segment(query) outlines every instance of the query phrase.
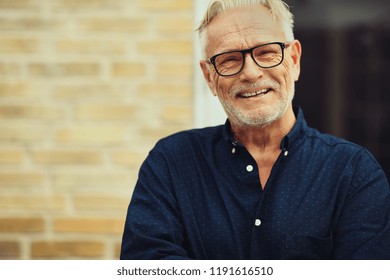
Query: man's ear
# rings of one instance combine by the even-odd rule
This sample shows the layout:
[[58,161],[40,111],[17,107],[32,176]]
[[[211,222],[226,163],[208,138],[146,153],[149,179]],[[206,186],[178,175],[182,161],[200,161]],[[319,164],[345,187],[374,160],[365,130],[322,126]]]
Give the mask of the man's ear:
[[200,66],[201,68],[206,81],[211,91],[214,96],[218,96],[217,95],[215,91],[214,82],[213,78],[212,73],[210,70],[210,68],[206,60],[201,60],[200,62]]
[[294,40],[291,44],[291,57],[292,65],[294,76],[295,81],[298,81],[300,73],[300,63],[302,51],[302,48],[300,43],[298,40]]

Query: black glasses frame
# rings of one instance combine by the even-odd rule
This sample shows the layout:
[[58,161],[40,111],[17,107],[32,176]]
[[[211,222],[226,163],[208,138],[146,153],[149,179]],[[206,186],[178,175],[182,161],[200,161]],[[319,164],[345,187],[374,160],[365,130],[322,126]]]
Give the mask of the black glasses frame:
[[[288,48],[290,45],[290,43],[274,42],[258,45],[249,49],[243,50],[236,50],[220,53],[215,55],[210,58],[209,59],[210,63],[213,65],[215,70],[220,76],[227,77],[236,75],[241,72],[245,64],[245,55],[246,53],[250,53],[253,60],[259,67],[266,69],[275,67],[279,65],[283,62],[284,58],[284,49]],[[282,54],[282,56],[281,60],[278,64],[271,66],[269,66],[265,67],[260,65],[256,60],[253,55],[253,50],[263,46],[272,45],[272,44],[276,44],[280,46]],[[216,59],[218,56],[230,53],[236,53],[234,52],[238,52],[242,54],[243,60],[241,68],[235,73],[226,75],[227,74],[221,74],[218,70],[216,64]]]

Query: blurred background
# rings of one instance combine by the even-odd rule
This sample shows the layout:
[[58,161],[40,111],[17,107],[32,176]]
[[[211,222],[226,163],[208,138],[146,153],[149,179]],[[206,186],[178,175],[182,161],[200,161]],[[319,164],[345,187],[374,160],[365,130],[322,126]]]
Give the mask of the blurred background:
[[364,146],[373,154],[382,166],[389,177],[390,173],[390,45],[390,1],[384,0],[330,0],[326,1],[314,0],[297,0],[288,2],[291,6],[296,19],[295,35],[302,42],[303,50],[301,80],[297,83],[295,103],[303,108],[309,124],[324,132],[333,134]]
[[[210,95],[198,69],[199,52],[194,30],[208,0],[0,0],[0,259],[117,259],[126,212],[140,164],[158,139],[177,131],[224,122],[222,111],[214,98],[209,102]],[[302,74],[296,90],[295,104],[302,106],[310,125],[322,131],[337,135],[365,146],[374,154],[389,175],[390,169],[389,94],[390,26],[388,1],[347,1],[296,0],[287,1],[296,17],[296,36],[303,43]]]

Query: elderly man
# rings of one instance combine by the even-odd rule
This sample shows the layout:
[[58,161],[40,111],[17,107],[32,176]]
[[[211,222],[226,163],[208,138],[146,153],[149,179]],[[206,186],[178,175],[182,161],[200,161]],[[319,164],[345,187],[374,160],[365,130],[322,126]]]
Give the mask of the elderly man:
[[323,134],[307,126],[300,108],[293,108],[294,84],[299,78],[300,70],[301,44],[292,34],[293,18],[286,5],[281,0],[216,0],[211,2],[199,29],[204,55],[200,65],[212,93],[218,97],[228,117],[225,125],[181,132],[160,140],[143,163],[128,211],[123,238],[121,259],[390,259],[390,188],[384,173],[369,151],[347,141]]

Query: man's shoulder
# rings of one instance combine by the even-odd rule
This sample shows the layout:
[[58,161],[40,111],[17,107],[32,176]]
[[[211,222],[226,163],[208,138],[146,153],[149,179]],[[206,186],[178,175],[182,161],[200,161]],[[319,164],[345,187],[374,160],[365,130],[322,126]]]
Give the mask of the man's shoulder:
[[219,125],[217,126],[213,126],[201,128],[197,128],[180,131],[167,136],[159,140],[161,142],[167,142],[180,140],[185,139],[207,139],[211,138],[222,137],[223,132],[224,128],[224,125]]
[[216,141],[220,141],[223,137],[225,126],[220,124],[219,126],[215,126],[202,128],[198,128],[180,131],[173,134],[167,136],[163,138],[158,141],[155,148],[167,150],[167,149],[172,150],[172,149],[177,150],[183,148],[189,148],[193,146],[208,145]]
[[315,129],[311,129],[311,131],[306,135],[308,135],[307,139],[312,142],[311,144],[321,151],[327,157],[334,158],[343,161],[343,159],[347,161],[351,160],[355,162],[359,160],[370,164],[377,168],[380,166],[370,151],[366,148],[358,144],[340,137],[325,133],[322,133]]
[[332,148],[347,149],[347,150],[356,151],[364,149],[363,147],[358,144],[355,143],[338,136],[333,135],[326,133],[321,132],[315,129],[310,129],[308,134],[308,139],[310,139],[313,141],[317,142],[322,145]]
[[319,161],[332,161],[337,168],[341,170],[344,168],[348,168],[355,171],[359,178],[368,178],[371,172],[381,169],[381,167],[371,152],[366,148],[358,144],[337,136],[331,135],[326,133],[322,133],[314,129],[309,129],[306,139],[305,145],[309,145],[310,155],[315,157]]

